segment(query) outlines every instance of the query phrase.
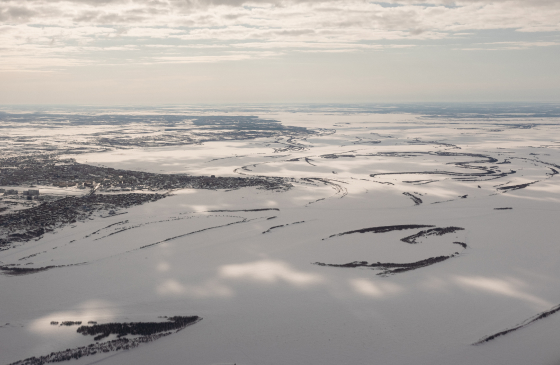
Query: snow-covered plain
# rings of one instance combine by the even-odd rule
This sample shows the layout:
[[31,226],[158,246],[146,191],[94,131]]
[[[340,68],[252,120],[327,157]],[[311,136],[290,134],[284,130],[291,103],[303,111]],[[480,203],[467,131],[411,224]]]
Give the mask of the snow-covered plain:
[[[67,156],[87,164],[139,171],[224,176],[276,176],[292,178],[292,189],[282,192],[250,188],[234,190],[177,190],[164,199],[123,210],[123,214],[73,224],[0,253],[2,266],[17,263],[32,267],[79,264],[21,276],[0,275],[0,363],[5,364],[93,343],[92,339],[76,333],[76,327],[52,326],[50,321],[117,322],[158,321],[159,316],[198,315],[204,320],[177,333],[128,351],[102,353],[67,362],[74,364],[149,364],[236,365],[443,364],[560,364],[560,312],[475,347],[478,340],[507,329],[560,304],[560,244],[558,233],[560,206],[560,138],[560,120],[553,118],[431,118],[408,114],[261,113],[259,117],[280,120],[284,125],[303,126],[319,132],[301,141],[272,138],[208,142],[201,145],[124,149]],[[409,263],[439,256],[451,256],[447,260],[414,270],[385,275],[373,268],[320,266],[314,263],[343,264],[354,262]],[[400,240],[427,228],[336,235],[365,228],[397,225],[423,225],[465,228],[445,235],[420,237],[414,245]],[[13,135],[44,133],[27,127]],[[88,126],[81,126],[79,132],[86,135]]]

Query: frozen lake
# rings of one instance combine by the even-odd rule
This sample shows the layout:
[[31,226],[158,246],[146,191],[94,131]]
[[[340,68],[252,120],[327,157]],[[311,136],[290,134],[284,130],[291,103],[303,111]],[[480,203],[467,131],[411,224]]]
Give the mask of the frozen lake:
[[[0,251],[1,267],[54,268],[23,275],[0,274],[0,362],[4,364],[96,343],[93,338],[76,333],[77,326],[50,325],[52,321],[111,322],[161,322],[163,316],[201,316],[203,320],[176,333],[125,351],[114,351],[68,360],[73,364],[191,364],[195,365],[374,364],[552,364],[560,361],[560,351],[555,340],[560,336],[560,313],[527,323],[560,304],[560,258],[557,229],[560,206],[560,118],[468,118],[434,117],[411,114],[347,114],[261,112],[259,118],[277,120],[288,126],[304,127],[313,132],[305,136],[261,135],[251,139],[214,140],[160,147],[133,146],[118,148],[90,144],[84,153],[60,154],[85,165],[158,174],[179,174],[230,177],[281,177],[292,186],[286,191],[247,187],[236,189],[172,189],[165,198],[124,209],[117,215],[94,216]],[[49,138],[64,146],[85,144],[94,133],[120,133],[118,128],[84,124],[78,131],[49,131]],[[15,138],[46,138],[43,130],[30,124],[12,129],[8,148],[19,148]],[[158,133],[158,126],[127,125],[128,133]],[[473,343],[525,323],[518,329],[478,345]],[[76,188],[52,189],[51,194],[81,194]],[[115,334],[98,341],[116,340]]]

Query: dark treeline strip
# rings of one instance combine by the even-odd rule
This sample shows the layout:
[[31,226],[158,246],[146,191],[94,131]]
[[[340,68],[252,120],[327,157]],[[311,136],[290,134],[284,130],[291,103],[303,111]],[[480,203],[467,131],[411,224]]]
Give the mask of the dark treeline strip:
[[401,239],[401,241],[411,244],[415,244],[419,242],[416,241],[417,238],[430,236],[435,235],[441,236],[442,235],[455,232],[460,230],[464,230],[464,228],[450,226],[452,227],[438,228],[434,228],[422,231],[410,236]]
[[[163,330],[161,332],[145,335],[131,339],[124,337],[118,339],[105,342],[97,343],[71,349],[55,352],[51,352],[50,354],[38,357],[33,357],[11,363],[10,365],[42,365],[48,363],[53,363],[72,360],[101,353],[107,353],[113,351],[129,350],[137,347],[143,343],[147,343],[172,334],[174,332]],[[193,317],[173,317],[169,319],[176,323],[181,323],[181,326],[174,328],[175,333],[203,319],[194,315]]]
[[25,275],[37,273],[45,271],[56,268],[75,266],[86,264],[87,262],[82,263],[65,265],[53,265],[44,267],[34,268],[20,267],[4,266],[0,266],[0,270],[6,275],[13,276]]
[[[68,326],[81,325],[82,323],[82,321],[62,321],[64,322],[60,323],[60,326]],[[52,325],[52,322],[51,323]]]
[[405,195],[411,198],[415,204],[415,205],[419,205],[422,204],[423,201],[419,198],[412,194],[407,192],[403,192],[403,195]]
[[410,224],[406,225],[402,225],[384,226],[373,227],[360,229],[356,230],[348,231],[332,235],[327,238],[332,238],[332,237],[345,235],[357,233],[383,233],[392,231],[396,231],[421,228],[436,227],[433,225],[423,225]]
[[464,173],[447,171],[428,171],[406,172],[375,173],[369,175],[372,177],[387,175],[443,175],[454,176],[454,180],[469,181],[477,181],[481,178],[486,177],[490,177],[493,179],[504,177],[510,174],[517,173],[513,169],[508,172],[502,172],[493,167],[477,166],[472,164],[480,164],[497,163],[498,160],[490,156],[481,154],[463,153],[441,152],[415,152],[411,153],[387,152],[381,152],[383,153],[372,154],[366,156],[384,156],[401,157],[423,155],[431,155],[445,157],[475,157],[481,159],[472,161],[454,162],[449,163],[461,168],[482,171],[480,172],[468,172]]
[[14,276],[21,275],[25,275],[45,271],[59,266],[54,266],[49,266],[37,268],[26,268],[16,267],[0,266],[0,271],[7,275]]
[[347,184],[346,182],[330,179],[318,178],[301,178],[300,181],[302,181],[314,184],[319,183],[329,186],[335,190],[336,194],[341,194],[340,198],[341,198],[345,197],[348,193],[347,189],[338,183],[342,183]]
[[85,238],[86,238],[94,234],[96,234],[103,230],[111,227],[116,225],[125,224],[129,222],[128,220],[124,220],[124,221],[117,222],[109,225],[93,232],[89,235],[85,236]]
[[547,317],[559,311],[560,311],[560,305],[557,305],[549,310],[541,313],[529,319],[514,327],[483,338],[472,345],[479,345],[493,340],[498,337],[503,336],[507,334],[527,326],[536,321]]
[[242,220],[225,224],[223,225],[215,226],[206,228],[191,232],[168,238],[158,242],[139,247],[138,249],[142,249],[157,245],[161,243],[177,239],[186,236],[194,234],[213,229],[220,228],[236,224],[243,223],[253,220],[254,219],[248,220],[247,218],[243,218]]
[[262,232],[262,234],[265,234],[270,232],[271,230],[287,226],[297,224],[305,223],[305,221],[297,221],[299,222],[295,222],[283,225],[279,225],[271,227],[265,231]]
[[436,141],[423,141],[418,138],[415,138],[415,139],[411,141],[407,141],[407,143],[412,144],[424,144],[422,145],[433,144],[448,147],[455,149],[460,149],[462,148],[458,146],[453,144]]
[[314,263],[315,265],[324,266],[344,268],[351,268],[364,267],[384,270],[377,275],[387,276],[386,275],[399,273],[417,269],[435,264],[447,260],[455,255],[451,255],[449,256],[443,256],[433,257],[415,262],[409,263],[383,263],[379,262],[370,264],[366,261],[356,261],[344,264],[331,264],[316,262]]
[[499,187],[498,186],[497,190],[504,191],[509,191],[522,189],[527,187],[540,181],[534,181],[534,182],[522,184]]
[[169,318],[167,322],[143,322],[117,323],[97,324],[90,326],[82,326],[77,329],[77,332],[86,335],[94,336],[97,335],[93,340],[97,341],[112,334],[116,334],[119,338],[128,335],[139,335],[143,336],[152,335],[157,333],[171,331],[186,327],[186,326],[199,320],[199,316],[190,316],[186,317],[177,316]]
[[5,246],[13,242],[25,242],[38,237],[59,227],[89,218],[95,211],[104,211],[119,208],[125,208],[159,200],[167,196],[159,194],[143,194],[131,193],[129,194],[97,194],[81,196],[70,196],[51,202],[47,202],[35,207],[0,216],[0,247]]
[[270,232],[271,230],[283,227],[286,225],[279,225],[271,227],[265,231],[262,232],[262,234],[265,234]]

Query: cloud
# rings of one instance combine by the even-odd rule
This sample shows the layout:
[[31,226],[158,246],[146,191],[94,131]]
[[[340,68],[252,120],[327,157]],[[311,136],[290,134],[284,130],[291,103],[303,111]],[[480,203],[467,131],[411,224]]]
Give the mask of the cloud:
[[[111,62],[136,62],[140,64],[210,62],[226,62],[272,56],[263,54],[258,56],[247,54],[246,49],[274,49],[279,46],[283,51],[312,52],[363,52],[369,50],[385,50],[398,47],[420,46],[433,40],[467,40],[481,30],[508,30],[530,34],[526,44],[498,45],[494,46],[474,44],[454,48],[465,50],[486,50],[527,49],[548,42],[550,47],[556,45],[554,40],[537,38],[543,32],[560,32],[560,1],[552,0],[423,0],[390,0],[380,3],[360,0],[82,0],[0,0],[0,47],[9,51],[1,56],[5,67],[17,67],[16,60],[39,57],[32,52],[33,46],[45,60],[45,69],[63,63],[65,53],[75,55],[77,47],[92,46],[70,62],[65,62],[66,66],[108,62],[107,58],[95,57],[96,53],[111,48],[133,45],[143,52],[141,58],[111,59]],[[154,45],[173,47],[180,52],[171,59],[166,55],[156,54]],[[30,61],[20,66],[36,68],[41,64]],[[192,49],[208,49],[206,54],[193,54]],[[127,53],[131,48],[126,46],[122,51]],[[222,48],[222,54],[216,54],[217,48]]]
[[546,42],[540,41],[532,42],[511,41],[507,42],[494,42],[482,43],[473,47],[459,48],[460,50],[473,51],[486,51],[491,50],[495,51],[512,50],[523,50],[531,48],[540,47],[546,47],[559,46],[560,42]]

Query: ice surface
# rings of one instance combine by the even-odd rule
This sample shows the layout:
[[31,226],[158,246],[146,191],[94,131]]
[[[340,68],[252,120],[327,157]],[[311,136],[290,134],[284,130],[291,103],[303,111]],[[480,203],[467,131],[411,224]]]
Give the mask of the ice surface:
[[[92,343],[92,339],[74,332],[77,327],[51,326],[50,321],[151,322],[160,316],[197,315],[205,319],[182,331],[131,350],[94,355],[71,361],[76,364],[333,364],[552,364],[560,361],[557,339],[560,335],[560,315],[553,315],[482,345],[471,345],[482,338],[512,327],[560,303],[560,272],[557,230],[560,199],[557,170],[560,163],[559,119],[552,118],[438,118],[407,114],[345,114],[261,112],[259,118],[280,120],[284,125],[306,127],[319,133],[299,140],[275,137],[208,142],[181,146],[114,148],[107,151],[65,155],[87,164],[147,172],[226,176],[278,176],[288,178],[293,187],[287,191],[266,190],[253,187],[234,190],[177,190],[164,199],[125,209],[122,215],[101,217],[68,225],[30,241],[0,252],[1,264],[33,268],[63,266],[27,275],[0,275],[0,361],[4,364]],[[312,263],[346,264],[354,261],[406,263],[444,255],[452,258],[430,266],[383,277],[377,269],[318,266]],[[423,229],[330,236],[362,228],[411,224],[465,228],[449,234],[421,237],[415,245],[400,240]],[[76,131],[52,132],[52,137],[63,140],[118,128],[84,124]],[[41,136],[44,129],[12,126],[9,136]],[[48,194],[79,194],[78,189],[62,188]],[[530,183],[520,189],[498,189]]]

